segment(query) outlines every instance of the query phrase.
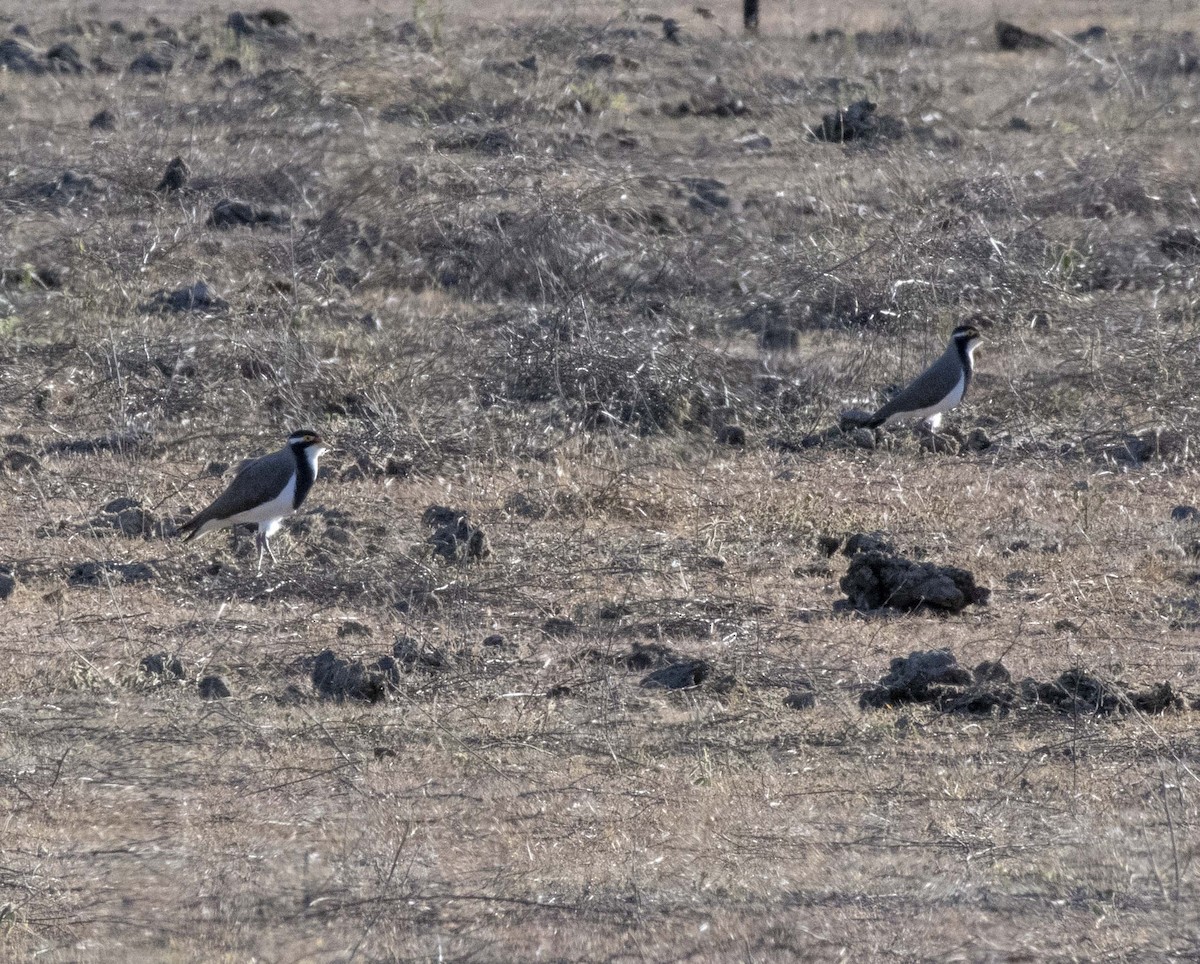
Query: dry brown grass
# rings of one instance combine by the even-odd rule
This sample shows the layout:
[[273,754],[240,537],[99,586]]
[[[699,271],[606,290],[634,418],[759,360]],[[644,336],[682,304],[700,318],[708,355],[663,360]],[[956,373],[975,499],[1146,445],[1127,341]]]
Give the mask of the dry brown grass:
[[[217,15],[155,11],[180,34],[170,75],[0,76],[0,102],[11,122],[0,148],[0,557],[17,586],[0,604],[1,956],[19,960],[1141,960],[1193,958],[1200,946],[1196,712],[1070,716],[1031,706],[974,718],[917,705],[862,712],[857,699],[900,654],[949,646],[964,666],[1001,658],[1016,678],[1051,679],[1069,668],[1200,697],[1198,530],[1170,510],[1197,501],[1197,256],[1168,257],[1155,235],[1173,224],[1200,227],[1195,191],[1197,78],[1177,10],[1068,4],[1053,23],[1030,7],[1023,22],[1045,31],[1108,23],[1110,43],[1016,56],[995,51],[987,12],[929,7],[819,18],[789,6],[756,43],[743,43],[727,5],[705,22],[680,3],[655,11],[684,21],[685,44],[668,45],[627,7],[472,7],[429,0],[403,43],[393,13],[288,7],[317,38],[277,48],[236,42]],[[162,535],[218,491],[218,470],[304,422],[336,442],[304,512],[277,541],[282,563],[255,578],[250,540],[222,533],[186,547]],[[974,394],[949,425],[991,437],[986,451],[936,455],[902,432],[874,450],[800,444],[932,357],[955,322],[977,313],[990,321]],[[884,531],[904,554],[969,568],[993,599],[953,617],[837,612],[844,558],[820,553],[819,538]],[[374,661],[404,635],[442,656],[440,667],[407,667],[385,703],[320,700],[309,671],[320,650]],[[144,46],[99,24],[117,15],[139,30],[152,7],[106,3],[97,23],[53,3],[29,21],[38,51],[62,39],[121,68]],[[804,126],[864,95],[909,127],[899,141],[846,147],[813,141]],[[492,547],[487,561],[447,564],[432,553],[420,515],[434,502],[468,510]],[[710,677],[694,690],[648,690],[623,658],[650,642],[710,662]],[[290,229],[214,230],[204,220],[225,195],[291,213]],[[229,303],[227,311],[173,315],[143,310],[153,293],[202,280]],[[125,496],[151,514],[148,538],[104,527],[101,508]],[[192,169],[188,189],[165,199],[152,189],[175,154]],[[163,681],[140,664],[160,651],[182,659],[186,679]],[[95,181],[81,197],[43,196],[68,168]],[[903,32],[815,42],[806,33],[832,27]],[[211,673],[228,681],[231,698],[204,702],[196,684]],[[764,132],[771,150],[748,153],[734,139]],[[727,424],[745,427],[745,448],[716,441]],[[213,76],[212,62],[238,55],[241,75]],[[112,132],[87,127],[102,107],[119,115]],[[611,70],[576,65],[596,52],[617,57]],[[741,99],[748,115],[696,116]],[[813,692],[815,708],[786,707],[794,691]]]

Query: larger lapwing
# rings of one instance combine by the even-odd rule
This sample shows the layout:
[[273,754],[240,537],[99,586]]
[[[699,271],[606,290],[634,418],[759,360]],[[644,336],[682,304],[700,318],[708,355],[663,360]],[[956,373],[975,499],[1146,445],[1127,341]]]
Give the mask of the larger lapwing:
[[276,452],[244,463],[227,489],[208,507],[179,528],[189,541],[215,529],[246,523],[257,524],[258,571],[261,572],[264,550],[277,562],[268,540],[278,529],[283,519],[299,509],[316,478],[319,457],[328,450],[319,435],[312,430],[302,429],[291,434],[285,447]]
[[983,338],[973,325],[966,324],[956,328],[944,353],[920,375],[879,409],[864,423],[868,428],[887,427],[902,421],[924,421],[931,431],[937,431],[943,415],[962,401],[971,382],[974,368],[973,354]]

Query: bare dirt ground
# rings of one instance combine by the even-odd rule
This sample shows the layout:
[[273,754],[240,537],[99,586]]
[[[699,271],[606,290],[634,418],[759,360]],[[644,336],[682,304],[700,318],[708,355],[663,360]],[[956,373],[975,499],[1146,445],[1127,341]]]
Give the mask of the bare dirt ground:
[[[309,5],[230,22],[224,9],[52,3],[4,15],[0,200],[0,957],[15,960],[1176,960],[1200,954],[1198,429],[1200,65],[1193,5],[961,7],[847,9],[765,3],[761,36],[745,39],[727,3],[707,19],[689,4],[471,5],[427,0],[403,10]],[[275,541],[281,562],[257,577],[252,536],[223,532],[184,546],[172,534],[227,483],[229,467],[307,425],[334,443],[308,502]],[[941,350],[952,326],[970,317],[985,330],[975,385],[936,446],[913,432],[838,433],[840,411],[871,407]],[[847,537],[872,533],[885,555],[967,570],[991,596],[946,612],[849,607]],[[877,689],[893,658],[944,648],[958,663],[927,687]],[[844,144],[815,137],[823,115],[865,98],[877,104],[874,127]],[[1040,33],[1047,45],[999,51],[996,15]],[[437,534],[435,504],[464,512]]]

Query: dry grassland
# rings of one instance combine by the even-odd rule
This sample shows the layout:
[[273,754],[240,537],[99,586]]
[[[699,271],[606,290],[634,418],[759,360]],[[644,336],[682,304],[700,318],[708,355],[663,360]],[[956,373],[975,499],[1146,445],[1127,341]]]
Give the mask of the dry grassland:
[[[1200,955],[1200,544],[1197,399],[1200,93],[1193,5],[1000,10],[1053,40],[1048,50],[997,51],[991,9],[765,7],[763,36],[746,41],[726,3],[707,21],[686,5],[480,6],[425,0],[408,8],[291,6],[294,22],[229,30],[222,10],[59,4],[6,12],[22,51],[59,72],[0,71],[0,557],[0,958],[35,961],[1178,960]],[[1178,699],[1164,712],[1027,700],[972,711],[940,701],[859,708],[895,657],[946,646],[965,668],[1000,659],[1015,680],[1052,681],[1071,668],[1139,691],[1165,682]],[[185,546],[171,534],[227,482],[226,468],[309,424],[335,444],[304,509],[275,541],[281,563],[255,576],[253,538],[225,531]],[[871,406],[941,350],[952,326],[972,316],[985,328],[977,381],[936,452],[913,432],[829,436],[842,409]],[[969,569],[992,598],[951,614],[848,611],[839,583],[850,561],[830,547],[852,533],[881,533],[903,556]],[[367,700],[324,698],[313,685],[314,658],[325,649],[368,666],[394,653]],[[422,516],[435,503],[465,511],[486,536],[487,557],[438,555]],[[877,103],[881,134],[841,145],[813,138],[823,114],[865,97]],[[246,202],[279,222],[225,229],[206,223],[222,198]],[[694,660],[696,686],[642,685],[670,661]],[[173,311],[163,300],[201,281],[216,300]],[[189,169],[180,190],[155,189],[173,156]],[[676,45],[646,13],[676,16],[684,29]],[[129,69],[145,53],[172,64],[161,74]],[[1093,21],[1110,27],[1106,39],[1069,39]]]

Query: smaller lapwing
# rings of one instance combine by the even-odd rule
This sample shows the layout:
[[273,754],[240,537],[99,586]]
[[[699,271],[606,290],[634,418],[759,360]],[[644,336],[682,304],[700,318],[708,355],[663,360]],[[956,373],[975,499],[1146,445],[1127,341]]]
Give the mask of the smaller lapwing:
[[982,341],[979,331],[971,324],[956,327],[946,351],[926,370],[878,410],[864,424],[868,428],[887,427],[902,421],[924,421],[932,432],[937,432],[943,414],[955,407],[963,400],[972,378],[974,366],[973,353]]
[[316,478],[319,457],[328,450],[319,435],[311,430],[304,429],[291,433],[285,447],[274,453],[243,463],[230,485],[211,505],[179,528],[189,541],[215,529],[247,523],[257,524],[258,571],[261,572],[264,550],[277,562],[268,540],[278,529],[283,519],[299,509]]

